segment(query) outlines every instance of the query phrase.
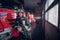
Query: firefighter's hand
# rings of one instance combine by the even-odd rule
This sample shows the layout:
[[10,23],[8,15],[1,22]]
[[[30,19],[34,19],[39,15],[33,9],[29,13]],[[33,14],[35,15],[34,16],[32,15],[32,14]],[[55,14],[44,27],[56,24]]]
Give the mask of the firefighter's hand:
[[22,28],[20,27],[17,28],[19,32],[22,32]]

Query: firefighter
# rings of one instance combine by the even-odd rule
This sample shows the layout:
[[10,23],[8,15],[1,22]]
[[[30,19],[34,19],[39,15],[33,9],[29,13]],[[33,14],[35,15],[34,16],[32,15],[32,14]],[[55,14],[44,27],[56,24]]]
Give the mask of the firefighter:
[[[28,14],[27,14],[27,18],[29,22],[29,24],[31,26],[31,35],[32,35],[33,29],[34,28],[34,25],[36,21],[32,12],[28,12]],[[32,37],[32,36],[31,37]]]
[[31,25],[30,27],[29,22],[27,18],[25,13],[22,13],[22,17],[21,18],[22,23],[23,27],[22,25],[24,33],[23,34],[29,39],[31,39]]
[[[12,31],[14,32],[13,35],[15,36],[16,35],[16,37],[12,37],[15,39],[17,38],[17,40],[25,40],[24,35],[22,33],[22,26],[21,28],[22,24],[22,23],[20,19],[22,17],[22,13],[20,11],[19,13],[18,11],[17,16],[14,23],[14,28],[16,28]],[[16,34],[14,35],[15,32]]]
[[35,22],[37,21],[34,19],[34,15],[32,13],[28,12],[27,17],[30,23]]

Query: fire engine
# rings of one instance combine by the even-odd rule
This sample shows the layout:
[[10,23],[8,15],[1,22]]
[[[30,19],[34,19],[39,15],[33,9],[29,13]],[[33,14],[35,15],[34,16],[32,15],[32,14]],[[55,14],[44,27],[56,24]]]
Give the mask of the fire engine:
[[[23,33],[23,35],[25,35],[26,38],[28,37],[31,38],[31,37],[29,37],[30,36],[29,33],[31,33],[30,29],[31,30],[31,27],[28,27],[28,24],[29,26],[32,26],[30,25],[31,22],[35,22],[34,18],[33,18],[33,14],[29,14],[29,11],[28,14],[25,13],[24,10],[21,10],[21,12],[18,12],[17,14],[15,10],[12,10],[12,9],[7,9],[7,8],[0,8],[0,40],[8,40],[14,37],[14,38],[16,38],[20,36],[20,32]],[[17,20],[17,16],[18,14],[20,15]],[[21,26],[21,23],[22,23],[23,26],[23,28],[19,26]],[[27,25],[24,24],[27,23]],[[23,15],[24,17],[22,17]],[[29,36],[27,36],[28,34]],[[20,19],[21,19],[21,22]],[[28,15],[26,16],[26,15]],[[25,30],[23,31],[23,30]],[[20,17],[20,18],[19,17]],[[19,20],[18,20],[19,19]],[[26,19],[26,20],[25,20]],[[23,21],[22,20],[23,20]],[[20,22],[20,23],[19,23]],[[25,29],[24,28],[25,28]]]

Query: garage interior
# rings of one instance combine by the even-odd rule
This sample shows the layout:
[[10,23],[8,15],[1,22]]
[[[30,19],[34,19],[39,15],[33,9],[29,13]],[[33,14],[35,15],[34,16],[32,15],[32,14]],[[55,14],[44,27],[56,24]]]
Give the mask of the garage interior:
[[[32,33],[31,31],[32,35],[30,40],[60,40],[60,0],[0,0],[0,16],[1,18],[1,13],[3,8],[3,11],[7,12],[6,11],[5,9],[10,10],[18,11],[20,9],[31,12],[31,14],[32,12],[36,21],[35,23],[32,23],[32,28],[31,26],[32,30]],[[20,40],[19,37],[14,39],[12,38],[8,39],[10,40]],[[27,39],[21,39],[24,40],[29,40]],[[10,12],[9,10],[8,12]],[[3,14],[3,13],[2,12],[2,14]],[[0,20],[1,20],[2,19],[0,19]],[[1,22],[0,21],[0,23],[1,23]],[[0,33],[1,33],[1,32],[0,31]],[[3,40],[3,39],[2,38],[2,40]]]

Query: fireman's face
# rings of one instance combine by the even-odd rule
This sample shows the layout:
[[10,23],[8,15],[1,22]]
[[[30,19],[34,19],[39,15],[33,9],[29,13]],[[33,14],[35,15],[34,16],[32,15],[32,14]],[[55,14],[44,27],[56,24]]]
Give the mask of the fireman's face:
[[20,17],[22,17],[22,13],[19,13]]

